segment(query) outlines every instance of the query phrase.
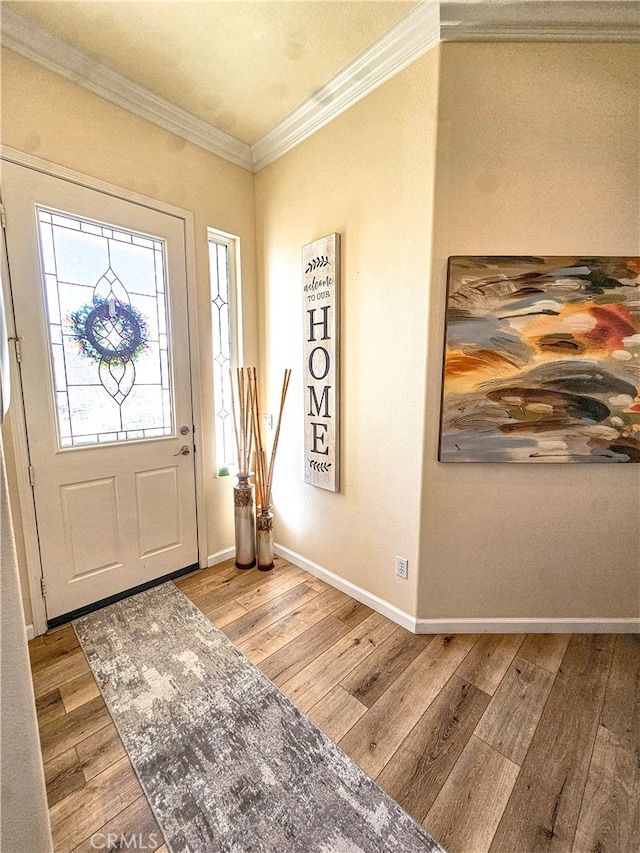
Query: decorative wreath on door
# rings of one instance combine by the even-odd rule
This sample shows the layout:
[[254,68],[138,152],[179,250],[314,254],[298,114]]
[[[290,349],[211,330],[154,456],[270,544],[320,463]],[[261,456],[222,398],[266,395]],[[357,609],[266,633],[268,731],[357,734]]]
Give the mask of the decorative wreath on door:
[[147,347],[148,331],[145,319],[135,307],[117,300],[94,299],[92,303],[86,304],[70,315],[69,321],[84,355],[98,362],[105,362],[109,364],[122,364],[136,359]]

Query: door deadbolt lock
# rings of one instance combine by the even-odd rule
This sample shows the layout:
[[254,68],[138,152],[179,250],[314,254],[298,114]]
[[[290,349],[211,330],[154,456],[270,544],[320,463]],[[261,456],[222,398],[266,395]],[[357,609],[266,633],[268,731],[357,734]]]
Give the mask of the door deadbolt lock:
[[174,456],[181,455],[185,456],[190,454],[191,450],[189,446],[187,445],[183,445],[178,452],[174,454]]
[[184,435],[188,435],[191,431],[190,427],[183,425],[180,429],[180,434],[184,436]]

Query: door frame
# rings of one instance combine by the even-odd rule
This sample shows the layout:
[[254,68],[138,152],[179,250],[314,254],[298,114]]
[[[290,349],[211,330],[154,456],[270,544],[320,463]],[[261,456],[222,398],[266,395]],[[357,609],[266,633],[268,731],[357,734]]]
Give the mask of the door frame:
[[[191,382],[191,398],[195,447],[203,447],[203,427],[200,365],[198,339],[197,282],[196,274],[194,217],[192,212],[83,174],[51,162],[6,146],[0,146],[1,159],[84,187],[176,217],[183,222],[185,245],[185,263],[189,340],[189,358]],[[22,384],[16,358],[11,358],[11,405],[7,414],[13,439],[19,501],[21,514],[32,612],[34,637],[47,631],[47,620],[43,586],[43,573],[37,531],[34,497],[29,474],[30,461],[25,416],[22,400]],[[198,558],[200,569],[208,566],[205,491],[205,477],[203,452],[194,452],[196,514]],[[3,275],[8,332],[10,339],[16,336],[9,268],[7,275]],[[3,274],[7,267],[6,245],[2,234]]]

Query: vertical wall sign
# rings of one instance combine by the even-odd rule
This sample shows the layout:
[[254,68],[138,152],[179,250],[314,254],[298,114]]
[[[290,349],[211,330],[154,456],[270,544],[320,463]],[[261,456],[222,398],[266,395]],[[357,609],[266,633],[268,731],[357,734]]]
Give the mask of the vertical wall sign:
[[339,333],[340,299],[340,235],[335,233],[304,246],[302,252],[303,286],[303,322],[304,342],[303,381],[305,413],[304,446],[304,477],[306,483],[335,492],[339,490]]

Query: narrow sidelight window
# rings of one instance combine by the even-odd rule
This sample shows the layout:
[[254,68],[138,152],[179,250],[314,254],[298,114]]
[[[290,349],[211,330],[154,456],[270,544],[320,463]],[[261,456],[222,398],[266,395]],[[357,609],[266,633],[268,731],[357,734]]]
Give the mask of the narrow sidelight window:
[[213,393],[215,417],[216,464],[218,476],[227,476],[236,466],[231,399],[230,370],[242,361],[241,348],[242,344],[239,320],[241,313],[238,269],[239,265],[239,238],[209,229],[209,255],[211,303],[213,383]]

